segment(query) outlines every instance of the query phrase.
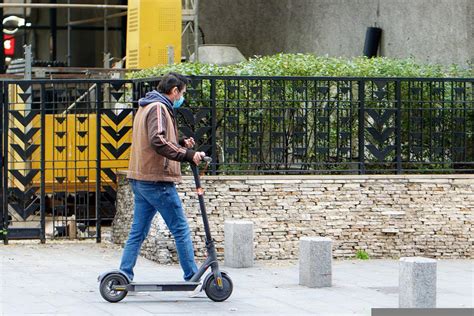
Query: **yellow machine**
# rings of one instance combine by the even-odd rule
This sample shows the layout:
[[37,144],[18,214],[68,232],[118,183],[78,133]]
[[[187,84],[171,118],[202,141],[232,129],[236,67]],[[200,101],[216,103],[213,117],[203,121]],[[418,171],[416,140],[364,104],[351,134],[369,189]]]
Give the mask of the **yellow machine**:
[[[60,187],[68,191],[88,191],[94,189],[96,182],[96,166],[98,150],[97,141],[97,114],[45,114],[45,126],[41,127],[41,119],[38,113],[29,125],[24,125],[10,114],[10,124],[23,135],[33,129],[37,129],[33,137],[25,142],[10,130],[9,135],[9,169],[18,171],[23,177],[32,169],[41,169],[40,150],[41,141],[40,137],[42,129],[45,134],[45,166],[45,193],[52,193]],[[120,156],[115,156],[110,152],[131,143],[133,118],[131,112],[119,124],[115,124],[112,120],[105,115],[101,116],[102,131],[101,136],[101,169],[109,168],[115,171],[126,170],[128,166],[129,149],[125,150]],[[10,85],[9,90],[10,110],[18,111],[24,118],[25,105],[20,99],[19,95],[24,92],[16,85]],[[31,155],[31,160],[26,161],[14,150],[14,146],[24,152],[36,146]],[[8,186],[25,190],[26,188],[19,180],[10,175]],[[114,130],[128,129],[117,141],[111,134],[106,132],[109,127]],[[112,180],[108,177],[103,175],[100,182],[104,185],[114,185]],[[37,173],[32,180],[33,184],[39,187],[41,182],[41,174]],[[58,183],[58,179],[65,179],[59,183]]]
[[[89,191],[96,185],[96,164],[98,151],[96,136],[97,114],[66,114],[62,115],[46,113],[44,125],[45,139],[45,189],[47,193],[54,192],[59,180],[64,179],[59,185],[67,187],[67,191],[82,190]],[[127,68],[140,69],[171,63],[177,63],[181,62],[182,40],[182,15],[186,10],[182,8],[182,0],[128,0],[127,34]],[[128,164],[129,148],[117,157],[113,156],[110,152],[126,147],[131,141],[131,128],[134,116],[130,115],[118,125],[103,115],[101,124],[103,128],[110,127],[114,130],[119,130],[126,126],[131,127],[118,141],[103,129],[100,142],[111,146],[102,148],[101,155],[101,169],[109,168],[115,172],[119,170],[127,170]],[[34,134],[33,140],[25,142],[10,131],[9,168],[17,169],[20,177],[26,176],[30,169],[41,169],[41,164],[39,156],[40,133]],[[28,112],[24,102],[20,99],[20,94],[25,93],[18,85],[10,85],[9,97],[11,108],[24,115]],[[18,133],[25,134],[32,129],[42,127],[39,116],[27,125],[22,126],[21,122],[11,117],[10,125],[15,125]],[[34,151],[32,161],[25,162],[21,156],[12,149],[14,145],[19,151],[24,152],[33,149],[32,145],[37,147]],[[9,186],[24,190],[25,186],[14,177],[10,175]],[[100,184],[112,184],[112,180],[103,175]],[[34,184],[39,186],[40,180],[40,172],[32,178]],[[58,123],[58,117],[64,118]],[[60,132],[59,136],[54,132]],[[78,135],[88,135],[82,137]]]
[[128,0],[127,36],[126,53],[127,59],[126,64],[128,68],[147,68],[159,65],[167,64],[170,62],[179,63],[181,59],[181,47],[182,15],[181,0]]

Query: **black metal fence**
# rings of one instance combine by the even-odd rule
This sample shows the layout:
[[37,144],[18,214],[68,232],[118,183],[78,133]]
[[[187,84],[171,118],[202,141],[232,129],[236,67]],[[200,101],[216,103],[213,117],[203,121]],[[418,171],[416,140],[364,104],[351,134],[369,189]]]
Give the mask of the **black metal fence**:
[[[474,79],[411,79],[372,78],[230,77],[198,77],[193,80],[187,91],[188,106],[179,110],[181,131],[196,138],[201,149],[213,155],[215,163],[212,167],[212,174],[326,174],[409,173],[439,173],[474,172]],[[139,96],[154,86],[157,82],[144,80],[136,82]]]
[[[336,174],[399,173],[470,173],[474,171],[474,79],[356,78],[250,77],[202,77],[193,77],[186,94],[187,104],[177,111],[181,133],[196,138],[198,149],[212,156],[211,174]],[[38,238],[44,241],[46,237],[95,238],[100,241],[102,224],[111,222],[114,216],[117,185],[117,171],[127,169],[133,119],[138,99],[157,85],[159,79],[146,80],[55,80],[5,81],[1,83],[2,101],[2,202],[3,210],[0,214],[0,231],[4,240],[20,238]]]
[[1,86],[3,94],[2,115],[2,155],[3,159],[2,178],[2,236],[6,243],[10,239],[37,238],[44,241],[46,237],[95,238],[100,241],[102,224],[111,222],[114,216],[117,184],[117,171],[127,167],[133,116],[133,84],[129,81],[83,80],[35,80],[31,81],[4,81]]

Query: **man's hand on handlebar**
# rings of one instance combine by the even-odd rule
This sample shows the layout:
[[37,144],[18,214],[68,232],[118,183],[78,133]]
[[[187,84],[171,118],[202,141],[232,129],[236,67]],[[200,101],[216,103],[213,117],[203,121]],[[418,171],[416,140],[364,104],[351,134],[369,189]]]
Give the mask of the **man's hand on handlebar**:
[[198,165],[206,155],[205,152],[197,152],[194,154],[193,161],[195,165]]

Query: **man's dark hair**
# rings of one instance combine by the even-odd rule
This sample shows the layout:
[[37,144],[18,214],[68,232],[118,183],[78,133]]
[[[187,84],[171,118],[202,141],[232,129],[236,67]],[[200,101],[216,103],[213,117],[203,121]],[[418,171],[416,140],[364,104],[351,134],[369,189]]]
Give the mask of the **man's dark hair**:
[[189,84],[190,80],[186,77],[180,74],[171,72],[162,77],[162,78],[157,88],[159,93],[169,94],[174,87],[177,87],[179,91],[182,91],[187,84]]

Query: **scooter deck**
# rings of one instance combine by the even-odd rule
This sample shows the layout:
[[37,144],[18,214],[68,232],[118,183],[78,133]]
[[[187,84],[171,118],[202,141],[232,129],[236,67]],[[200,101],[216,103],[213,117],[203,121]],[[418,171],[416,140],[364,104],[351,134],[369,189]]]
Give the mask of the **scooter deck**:
[[115,290],[121,291],[125,290],[131,292],[141,292],[164,291],[192,291],[201,283],[197,282],[190,282],[182,281],[180,282],[162,282],[158,283],[150,282],[136,283],[132,283],[125,285],[117,285],[113,286],[114,291]]

